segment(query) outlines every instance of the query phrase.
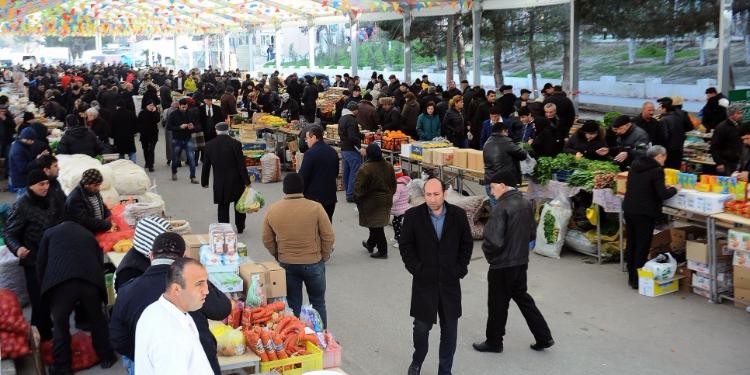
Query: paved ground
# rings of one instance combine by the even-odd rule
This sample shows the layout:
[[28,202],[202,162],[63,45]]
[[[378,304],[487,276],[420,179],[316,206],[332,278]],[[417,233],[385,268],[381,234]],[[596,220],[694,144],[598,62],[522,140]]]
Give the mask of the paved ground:
[[[557,345],[544,353],[533,352],[527,346],[533,340],[517,308],[512,304],[503,354],[482,354],[472,351],[471,343],[483,339],[486,316],[486,262],[481,255],[480,242],[475,242],[475,252],[468,275],[462,282],[464,317],[460,320],[458,349],[455,358],[454,373],[464,375],[489,374],[701,374],[749,374],[750,370],[747,360],[750,331],[750,315],[730,305],[714,305],[693,294],[680,293],[656,298],[642,297],[627,287],[625,276],[615,264],[599,265],[587,263],[585,257],[567,251],[559,261],[532,255],[529,273],[529,288],[550,325]],[[404,268],[396,249],[391,249],[388,260],[371,260],[360,244],[368,232],[358,225],[353,204],[339,203],[333,220],[337,237],[334,255],[327,266],[327,300],[330,328],[344,347],[343,368],[353,375],[389,375],[404,374],[412,353],[411,320],[408,316],[411,280]],[[172,182],[164,161],[162,141],[157,150],[156,190],[165,198],[168,213],[175,218],[189,219],[194,232],[205,231],[216,216],[210,192],[188,182],[187,168],[179,169],[180,181]],[[250,256],[257,260],[270,260],[260,241],[262,212],[248,216],[248,230],[241,237],[249,246]],[[431,337],[431,349],[422,374],[436,374],[437,368],[438,328]],[[281,183],[255,185],[271,203],[281,198]],[[122,374],[121,368],[104,371],[95,368],[81,374]],[[0,201],[9,201],[11,196],[6,193],[0,195]],[[20,373],[31,374],[31,368],[25,368]]]

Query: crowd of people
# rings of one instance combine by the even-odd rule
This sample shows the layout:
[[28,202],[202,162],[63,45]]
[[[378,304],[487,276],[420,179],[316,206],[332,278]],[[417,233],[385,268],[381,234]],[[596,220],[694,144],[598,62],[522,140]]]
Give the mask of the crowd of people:
[[[494,91],[450,81],[445,89],[430,82],[428,75],[409,83],[374,73],[363,89],[359,77],[336,76],[331,86],[345,88],[331,118],[319,113],[315,102],[328,83],[316,77],[274,74],[241,80],[240,72],[143,70],[117,65],[88,67],[38,67],[12,80],[47,116],[65,120],[65,131],[55,153],[99,155],[110,151],[136,162],[135,134],[139,134],[146,169],[153,172],[160,125],[165,128],[166,158],[174,181],[183,162],[188,166],[190,182],[207,187],[213,169],[213,202],[218,205],[218,222],[229,223],[229,208],[250,184],[240,143],[230,137],[226,119],[239,111],[271,113],[301,124],[300,151],[305,152],[298,173],[288,173],[283,180],[284,198],[266,209],[262,229],[264,246],[286,271],[288,303],[295,315],[300,313],[303,289],[327,326],[325,264],[334,250],[333,218],[337,203],[338,152],[324,141],[323,125],[330,121],[338,124],[346,201],[357,205],[359,224],[370,232],[361,245],[373,259],[387,259],[389,247],[396,247],[412,279],[411,315],[414,319],[414,352],[408,374],[419,374],[427,352],[429,331],[439,318],[441,332],[439,374],[451,374],[461,307],[460,279],[465,277],[474,242],[464,210],[445,201],[447,186],[434,176],[424,183],[425,203],[410,208],[407,186],[412,178],[386,160],[377,144],[364,145],[360,131],[401,130],[417,141],[445,137],[456,147],[483,149],[486,190],[492,208],[482,247],[490,267],[486,339],[472,346],[479,352],[502,352],[509,301],[516,301],[536,340],[531,349],[542,350],[555,345],[548,325],[527,292],[528,245],[536,228],[531,205],[517,189],[522,180],[520,162],[530,157],[552,157],[565,152],[580,158],[613,161],[632,174],[623,208],[628,227],[628,257],[631,287],[635,271],[645,260],[655,215],[675,189],[664,185],[662,167],[680,168],[686,133],[694,128],[678,96],[659,99],[659,117],[649,101],[637,116],[616,116],[608,128],[590,119],[572,132],[576,108],[560,86],[546,84],[537,100],[524,88],[516,98],[510,85]],[[94,347],[105,369],[113,365],[119,352],[129,372],[149,373],[220,373],[215,340],[208,329],[208,319],[221,320],[229,314],[231,301],[208,281],[201,263],[184,258],[186,244],[163,218],[147,217],[136,224],[133,244],[114,274],[118,297],[108,323],[100,307],[106,300],[103,259],[94,235],[114,229],[110,213],[98,192],[104,177],[94,168],[83,173],[79,184],[67,197],[57,181],[57,160],[47,140],[47,129],[28,112],[10,114],[7,97],[0,97],[0,146],[8,155],[7,172],[18,195],[5,228],[6,243],[23,268],[32,305],[32,323],[39,328],[42,339],[54,339],[54,374],[71,374],[69,318],[74,310],[77,324],[91,331]],[[702,115],[704,126],[713,132],[711,147],[717,173],[746,179],[750,165],[750,124],[740,125],[743,110],[709,87]],[[234,213],[239,234],[245,229],[245,215]],[[389,243],[384,230],[391,223],[395,236]],[[200,179],[196,178],[196,163],[204,163]],[[142,95],[141,107],[136,109],[133,95]],[[172,93],[186,94],[176,101]]]

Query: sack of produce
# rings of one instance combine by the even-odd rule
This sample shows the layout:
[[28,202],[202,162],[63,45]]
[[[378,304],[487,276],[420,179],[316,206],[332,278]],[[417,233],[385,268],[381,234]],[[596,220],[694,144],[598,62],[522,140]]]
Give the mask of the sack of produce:
[[235,210],[240,213],[251,213],[259,211],[265,204],[265,200],[261,193],[251,187],[246,188],[236,206],[235,205]]
[[650,271],[654,276],[654,280],[663,282],[673,280],[677,267],[677,260],[669,253],[662,253],[655,258],[645,263],[643,269]]
[[68,194],[78,185],[84,171],[94,168],[101,172],[103,179],[101,190],[107,190],[113,187],[114,179],[112,170],[109,165],[102,165],[98,160],[82,154],[76,154],[74,155],[57,155],[58,163],[60,169],[58,179],[65,193]]
[[564,244],[569,220],[572,213],[568,199],[563,197],[560,197],[545,204],[542,210],[536,234],[536,241],[534,251],[537,254],[553,258],[559,259],[562,248]]
[[26,306],[29,302],[29,297],[27,291],[25,277],[23,269],[19,264],[18,258],[10,252],[6,246],[2,246],[0,249],[0,288],[7,289],[16,294],[21,306]]
[[228,325],[222,325],[224,324],[211,327],[211,331],[214,335],[217,341],[217,354],[220,356],[236,356],[244,354],[245,350],[245,339],[240,327],[235,329]]
[[[83,331],[79,331],[71,336],[71,343],[72,363],[71,367],[73,371],[80,371],[91,367],[98,363],[99,359],[93,347],[91,336]],[[52,340],[43,341],[41,346],[42,358],[45,364],[52,365],[54,362],[52,350]]]
[[12,291],[7,289],[0,289],[0,331],[10,333],[24,335],[22,336],[27,337],[29,330],[29,324],[25,321],[21,307],[16,294]]
[[113,183],[116,190],[122,195],[141,195],[146,193],[151,188],[152,184],[150,179],[143,168],[129,160],[121,159],[107,164],[113,171],[114,182]]
[[280,160],[279,157],[272,153],[267,153],[260,159],[262,168],[261,173],[261,183],[268,183],[277,182],[281,180]]
[[564,244],[569,248],[574,249],[578,251],[591,254],[596,252],[596,245],[589,240],[584,233],[578,230],[571,229],[566,233],[565,240]]

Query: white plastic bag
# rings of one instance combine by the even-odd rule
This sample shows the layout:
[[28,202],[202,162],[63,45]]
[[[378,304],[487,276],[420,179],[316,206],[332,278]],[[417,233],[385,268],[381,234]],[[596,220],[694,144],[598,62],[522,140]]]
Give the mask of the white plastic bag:
[[566,234],[564,243],[568,248],[577,250],[578,251],[591,254],[592,253],[596,253],[596,245],[589,240],[583,232],[577,230],[571,229]]
[[537,228],[534,252],[540,255],[558,259],[565,241],[568,225],[572,212],[570,204],[567,198],[560,196],[544,205]]
[[525,175],[532,175],[534,171],[535,167],[537,163],[535,159],[528,155],[526,159],[521,161],[520,164],[520,169],[522,174]]
[[669,281],[673,279],[677,268],[677,260],[669,253],[658,254],[657,257],[645,263],[643,269],[653,273],[655,281]]

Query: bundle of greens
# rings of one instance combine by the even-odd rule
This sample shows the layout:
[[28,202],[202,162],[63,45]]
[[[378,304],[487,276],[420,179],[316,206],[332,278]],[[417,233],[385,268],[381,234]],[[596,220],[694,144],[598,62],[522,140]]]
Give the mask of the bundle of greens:
[[[564,171],[574,171],[567,181],[570,186],[581,187],[586,191],[590,191],[595,188],[604,188],[611,187],[607,181],[614,181],[614,175],[619,172],[619,167],[611,162],[603,161],[596,161],[583,158],[577,159],[571,154],[561,154],[553,158],[545,157],[539,158],[533,174],[534,181],[539,184],[543,185],[552,179],[554,173]],[[607,177],[599,177],[599,184],[596,183],[596,177],[600,175]]]

